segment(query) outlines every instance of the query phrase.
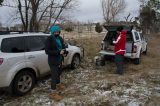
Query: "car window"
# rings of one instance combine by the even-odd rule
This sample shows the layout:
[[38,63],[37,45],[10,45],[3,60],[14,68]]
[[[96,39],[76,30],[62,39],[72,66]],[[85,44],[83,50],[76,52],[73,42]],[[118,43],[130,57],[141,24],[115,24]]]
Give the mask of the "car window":
[[103,41],[107,41],[110,45],[113,45],[113,40],[116,40],[118,36],[117,32],[115,31],[109,31],[106,35]]
[[24,52],[25,51],[24,46],[24,37],[13,37],[11,38],[6,38],[2,40],[1,49],[2,52],[9,53],[17,53]]
[[129,41],[133,41],[133,37],[131,32],[128,31],[126,35],[126,40]]
[[144,34],[140,33],[141,40],[143,41],[144,39],[143,35]]
[[28,38],[27,36],[25,40],[27,48],[27,52],[35,51],[39,51],[44,50],[45,46],[45,41],[47,38],[47,36],[28,36]]
[[135,36],[135,39],[138,40],[140,39],[138,33],[136,32],[134,32]]

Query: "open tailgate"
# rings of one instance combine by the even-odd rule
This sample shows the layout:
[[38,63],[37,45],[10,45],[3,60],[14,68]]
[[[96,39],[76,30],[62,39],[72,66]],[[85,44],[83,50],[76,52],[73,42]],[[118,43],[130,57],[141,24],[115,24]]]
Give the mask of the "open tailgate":
[[104,25],[104,28],[108,31],[116,31],[118,27],[122,26],[124,30],[128,31],[132,31],[133,27],[134,26],[130,26],[120,25],[108,25],[110,26]]

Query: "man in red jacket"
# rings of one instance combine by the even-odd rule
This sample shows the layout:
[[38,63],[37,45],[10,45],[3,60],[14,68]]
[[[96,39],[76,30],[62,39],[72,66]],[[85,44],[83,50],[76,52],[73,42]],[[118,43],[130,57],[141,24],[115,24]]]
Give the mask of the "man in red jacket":
[[122,75],[123,73],[123,65],[124,55],[126,51],[125,49],[126,47],[126,34],[127,32],[123,30],[123,27],[121,26],[117,28],[117,32],[119,36],[118,37],[116,41],[113,41],[113,42],[115,45],[115,50],[114,48],[115,56],[115,60],[117,68],[116,72],[118,72],[116,73]]

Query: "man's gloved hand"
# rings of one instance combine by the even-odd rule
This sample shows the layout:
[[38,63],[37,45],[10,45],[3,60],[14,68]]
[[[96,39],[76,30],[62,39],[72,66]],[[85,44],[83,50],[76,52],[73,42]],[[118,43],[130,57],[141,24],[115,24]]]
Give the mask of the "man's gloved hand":
[[60,52],[60,55],[64,55],[64,51],[63,48]]

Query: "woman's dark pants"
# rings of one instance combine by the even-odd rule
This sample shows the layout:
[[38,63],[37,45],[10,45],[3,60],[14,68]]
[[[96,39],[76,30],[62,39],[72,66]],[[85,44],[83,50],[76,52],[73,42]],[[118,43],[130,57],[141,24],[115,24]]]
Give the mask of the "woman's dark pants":
[[115,57],[116,68],[117,67],[116,73],[122,75],[123,73],[123,67],[124,55],[122,55],[116,54]]
[[51,84],[51,89],[54,90],[56,89],[56,84],[59,84],[60,82],[60,76],[62,72],[62,66],[60,65],[49,64],[51,71],[51,81],[52,79]]

